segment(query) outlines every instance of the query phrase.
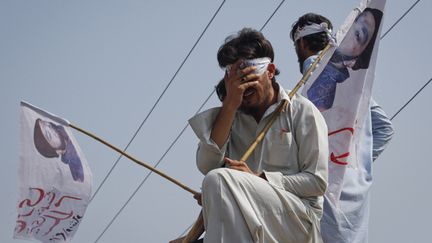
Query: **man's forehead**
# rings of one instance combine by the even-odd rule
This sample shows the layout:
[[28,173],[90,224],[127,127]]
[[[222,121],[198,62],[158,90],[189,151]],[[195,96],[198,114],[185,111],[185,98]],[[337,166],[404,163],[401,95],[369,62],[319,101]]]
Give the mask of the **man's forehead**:
[[[242,58],[241,63],[238,68],[238,69],[242,69],[251,66],[255,66],[256,68],[255,72],[253,73],[260,74],[264,73],[267,69],[268,64],[272,63],[271,62],[271,59],[268,57],[263,57],[261,58],[247,59],[243,59]],[[229,72],[231,68],[232,68],[234,64],[232,64],[227,66],[226,65],[226,70]]]

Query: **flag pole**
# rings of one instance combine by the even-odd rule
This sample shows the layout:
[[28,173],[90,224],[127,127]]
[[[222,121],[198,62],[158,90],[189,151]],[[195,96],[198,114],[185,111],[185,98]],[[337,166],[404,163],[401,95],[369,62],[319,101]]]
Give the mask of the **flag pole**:
[[[269,129],[275,120],[277,116],[289,103],[286,100],[282,103],[281,103],[275,112],[274,111],[270,120],[263,129],[252,144],[249,147],[240,160],[242,161],[246,161],[252,153],[255,148],[264,137],[266,133]],[[328,44],[321,52],[313,63],[309,68],[302,78],[291,91],[288,95],[290,100],[306,82],[308,80],[312,73],[316,68],[318,64],[326,53],[331,48],[332,44]],[[204,221],[202,211],[201,211],[196,221],[186,236],[182,239],[182,243],[187,243],[197,241],[198,239],[205,230],[204,225]]]
[[199,193],[197,192],[179,181],[171,177],[157,169],[149,165],[148,164],[133,157],[120,149],[109,143],[97,136],[83,129],[72,124],[69,124],[70,127],[96,140],[112,149],[131,160],[136,163],[146,168],[159,175],[175,184],[185,190],[195,195],[195,194]]

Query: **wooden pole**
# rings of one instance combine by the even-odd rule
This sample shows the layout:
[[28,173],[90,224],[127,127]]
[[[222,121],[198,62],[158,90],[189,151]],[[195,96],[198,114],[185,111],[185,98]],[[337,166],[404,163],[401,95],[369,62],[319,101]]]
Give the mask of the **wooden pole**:
[[146,163],[136,159],[125,152],[109,143],[95,135],[87,131],[72,124],[69,124],[70,127],[98,141],[119,153],[136,163],[144,167],[161,176],[177,185],[183,189],[195,195],[195,194],[199,193],[175,179],[162,172]]
[[269,121],[267,123],[264,127],[263,129],[258,135],[255,140],[249,147],[241,158],[240,161],[246,161],[252,153],[256,147],[262,140],[265,136],[265,135],[272,125],[280,113],[287,107],[288,101],[289,100],[283,100],[282,102],[272,114]]

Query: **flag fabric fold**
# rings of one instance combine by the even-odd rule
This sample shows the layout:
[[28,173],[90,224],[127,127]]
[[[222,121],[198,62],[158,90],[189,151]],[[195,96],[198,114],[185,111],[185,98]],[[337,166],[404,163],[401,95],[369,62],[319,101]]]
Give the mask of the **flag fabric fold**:
[[314,103],[321,112],[325,119],[329,130],[329,185],[325,196],[337,207],[342,188],[345,171],[347,166],[357,168],[359,158],[357,152],[361,143],[360,136],[369,107],[376,62],[385,3],[385,0],[363,0],[358,7],[351,12],[337,33],[336,38],[339,45],[327,52],[320,65],[305,85],[302,94]]
[[14,238],[37,240],[41,242],[69,242],[76,232],[83,217],[91,196],[92,176],[90,169],[84,155],[70,130],[68,121],[24,102],[21,102],[20,125],[19,191],[19,196],[17,208],[18,215],[14,232]]

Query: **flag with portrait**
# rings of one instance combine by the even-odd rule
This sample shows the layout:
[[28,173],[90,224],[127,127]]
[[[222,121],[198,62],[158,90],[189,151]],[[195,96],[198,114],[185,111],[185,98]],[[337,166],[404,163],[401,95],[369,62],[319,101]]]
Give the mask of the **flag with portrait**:
[[365,123],[365,119],[370,111],[369,106],[379,43],[384,10],[386,0],[363,0],[358,7],[352,11],[336,34],[338,45],[327,53],[322,62],[303,89],[302,94],[314,103],[321,112],[325,119],[329,130],[329,185],[325,196],[336,206],[341,193],[346,167],[350,166],[356,168],[359,160],[358,150],[361,145],[360,135]]
[[41,242],[69,242],[77,231],[79,225],[82,220],[91,195],[92,175],[86,160],[69,128],[69,122],[31,105],[21,101],[20,128],[19,191],[19,198],[17,204],[18,215],[14,232],[14,238],[37,240]]

